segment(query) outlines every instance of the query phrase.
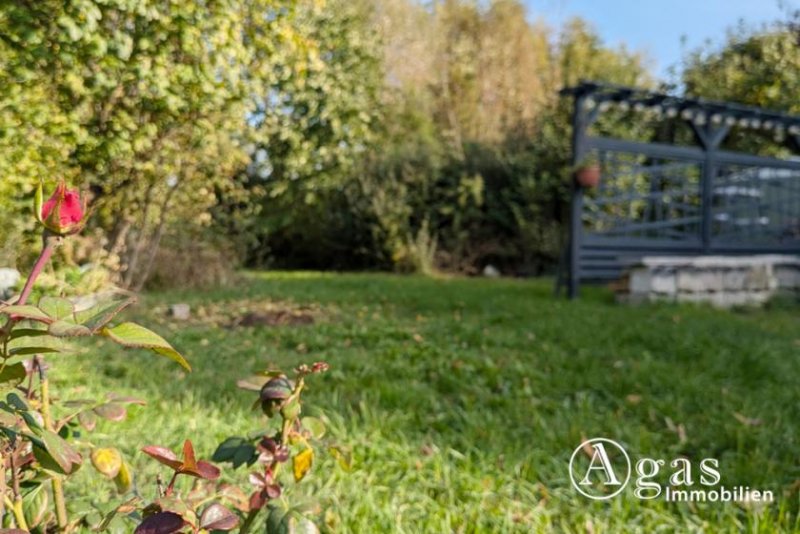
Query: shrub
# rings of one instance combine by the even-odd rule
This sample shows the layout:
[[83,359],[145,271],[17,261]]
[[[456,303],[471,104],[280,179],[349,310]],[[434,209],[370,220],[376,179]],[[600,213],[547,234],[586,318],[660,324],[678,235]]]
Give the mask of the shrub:
[[[281,505],[285,478],[279,477],[281,467],[291,461],[293,479],[298,483],[311,468],[314,456],[312,441],[324,433],[324,424],[316,418],[303,418],[301,397],[307,375],[328,370],[325,362],[298,366],[292,378],[273,369],[240,384],[259,391],[258,403],[272,424],[241,437],[232,437],[223,442],[213,456],[216,461],[256,467],[249,480],[256,487],[249,496],[232,486],[212,484],[220,477],[220,469],[207,461],[198,460],[190,438],[186,440],[180,457],[167,447],[148,445],[141,450],[173,471],[165,487],[159,477],[155,501],[146,502],[135,492],[96,524],[88,514],[69,518],[64,485],[88,456],[97,472],[113,481],[119,494],[127,494],[134,488],[131,466],[114,445],[97,446],[87,439],[100,417],[116,422],[126,418],[128,404],[144,404],[142,400],[110,393],[101,398],[57,402],[49,380],[49,366],[42,355],[69,352],[69,339],[100,337],[126,347],[148,349],[181,365],[187,372],[192,369],[182,355],[158,334],[134,322],[117,322],[117,315],[136,300],[131,294],[122,291],[101,296],[85,308],[62,296],[42,296],[36,305],[28,304],[41,273],[56,249],[85,226],[86,210],[79,193],[60,182],[54,194],[44,203],[41,185],[36,194],[35,215],[44,228],[42,249],[16,302],[0,306],[5,322],[0,330],[0,391],[7,394],[0,404],[0,446],[3,472],[0,481],[0,498],[3,527],[14,527],[11,532],[70,532],[82,527],[97,531],[125,528],[125,520],[137,523],[135,534],[230,531],[238,527],[240,533],[249,532],[261,510],[267,509],[267,533],[294,531],[313,532],[317,530],[301,509]],[[183,496],[176,493],[175,482],[179,476],[191,476],[208,483]],[[57,417],[55,407],[60,407],[63,414]]]
[[238,257],[233,246],[220,243],[216,240],[176,236],[166,240],[159,248],[146,281],[146,287],[150,289],[164,289],[169,288],[192,289],[225,286],[235,282],[236,278],[235,270],[238,265]]

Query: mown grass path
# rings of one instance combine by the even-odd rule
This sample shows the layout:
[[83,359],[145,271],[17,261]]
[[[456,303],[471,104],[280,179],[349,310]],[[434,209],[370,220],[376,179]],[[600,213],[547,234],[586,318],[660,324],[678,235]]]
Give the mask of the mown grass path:
[[[336,532],[685,532],[796,531],[800,481],[800,308],[787,306],[762,311],[734,312],[670,305],[627,307],[614,304],[609,293],[591,289],[578,303],[552,299],[550,280],[433,279],[365,274],[272,273],[248,275],[236,289],[146,296],[148,305],[188,302],[208,319],[187,323],[170,322],[161,312],[134,311],[144,323],[161,332],[186,354],[195,371],[188,376],[168,361],[103,345],[89,348],[94,355],[65,356],[55,364],[56,383],[78,384],[60,391],[64,399],[110,390],[141,396],[151,401],[123,424],[102,423],[94,443],[112,443],[112,430],[121,432],[121,448],[138,470],[139,490],[151,496],[153,488],[143,482],[157,470],[137,449],[150,442],[177,448],[186,436],[208,457],[223,437],[257,428],[252,393],[236,390],[235,381],[271,363],[283,367],[325,359],[333,370],[310,380],[306,410],[330,419],[329,440],[352,449],[352,468],[348,472],[324,455],[302,486],[325,506],[324,522]],[[621,441],[634,456],[719,458],[723,484],[774,490],[779,500],[763,510],[731,504],[668,504],[634,499],[630,488],[610,503],[591,502],[577,494],[569,483],[567,463],[582,436],[604,436]],[[313,305],[316,323],[303,326],[227,327],[230,315],[265,301],[290,306]],[[110,486],[85,469],[81,480],[67,489],[97,503],[113,499]]]

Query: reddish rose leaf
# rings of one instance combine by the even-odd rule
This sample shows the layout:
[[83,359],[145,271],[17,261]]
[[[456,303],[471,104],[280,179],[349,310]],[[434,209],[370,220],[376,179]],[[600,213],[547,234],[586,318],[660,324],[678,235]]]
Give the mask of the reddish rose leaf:
[[211,463],[203,461],[199,461],[196,466],[196,470],[192,473],[186,473],[208,480],[215,480],[219,478],[221,473],[219,469]]
[[265,506],[267,502],[267,497],[265,491],[259,490],[253,493],[250,497],[249,502],[250,510],[259,510]]
[[159,512],[145,519],[135,530],[133,534],[173,534],[180,531],[186,523],[180,515],[170,512]]
[[267,485],[267,481],[263,475],[259,473],[250,473],[248,478],[249,478],[250,483],[254,486],[258,488],[263,488]]
[[194,451],[193,446],[190,440],[185,440],[183,448],[183,469],[187,470],[195,471],[197,468],[197,463]]
[[218,490],[218,494],[223,501],[235,507],[238,511],[246,512],[249,510],[248,503],[248,496],[239,488],[230,484],[222,484]]
[[147,446],[141,450],[161,463],[168,466],[181,474],[184,474],[208,480],[216,480],[220,475],[220,471],[216,466],[204,461],[197,461],[195,455],[193,447],[190,440],[185,440],[183,452],[184,456],[183,460],[179,460],[174,452],[164,447],[156,446]]
[[106,396],[109,401],[124,404],[129,404],[146,405],[146,401],[137,397],[127,396],[118,395],[114,393],[111,393]]
[[266,486],[263,491],[265,492],[267,497],[272,500],[276,499],[280,497],[282,492],[280,484],[274,483]]
[[78,419],[80,423],[86,430],[91,431],[95,429],[96,425],[97,419],[95,415],[92,411],[87,411],[78,413]]
[[164,465],[168,466],[174,470],[180,470],[183,464],[177,457],[175,453],[169,449],[164,447],[151,445],[143,448],[142,451]]
[[263,386],[260,393],[260,397],[262,401],[275,400],[286,400],[291,394],[294,387],[293,382],[282,376],[280,377],[272,378]]
[[214,503],[205,509],[202,514],[200,520],[200,528],[207,530],[219,530],[226,531],[231,530],[237,526],[238,522],[238,517],[225,507],[218,503]]
[[94,408],[93,411],[99,416],[109,420],[118,422],[124,420],[127,414],[126,409],[121,405],[113,402],[101,405]]

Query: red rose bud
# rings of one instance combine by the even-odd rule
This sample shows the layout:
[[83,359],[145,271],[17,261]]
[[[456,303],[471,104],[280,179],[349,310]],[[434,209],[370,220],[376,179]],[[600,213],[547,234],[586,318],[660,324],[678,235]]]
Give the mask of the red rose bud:
[[48,229],[58,235],[68,235],[75,234],[83,228],[85,212],[85,201],[82,201],[80,193],[77,189],[68,189],[64,181],[60,180],[52,196],[42,204],[42,188],[41,183],[36,193],[36,211],[37,219]]
[[328,363],[326,362],[317,362],[315,363],[314,363],[311,369],[312,374],[313,373],[319,373],[328,371],[330,367]]

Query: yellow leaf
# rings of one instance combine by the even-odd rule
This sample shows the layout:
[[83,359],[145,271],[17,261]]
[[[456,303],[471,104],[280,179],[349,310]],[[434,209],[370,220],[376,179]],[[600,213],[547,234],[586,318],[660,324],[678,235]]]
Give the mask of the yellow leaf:
[[123,461],[117,475],[114,479],[118,493],[122,494],[129,492],[133,485],[133,477],[132,472],[127,463]]
[[113,478],[117,476],[122,466],[122,457],[118,450],[113,448],[95,448],[91,454],[91,462],[98,472],[110,478]]
[[303,479],[306,474],[311,468],[314,454],[312,448],[307,448],[293,457],[293,470],[295,481],[298,482]]

